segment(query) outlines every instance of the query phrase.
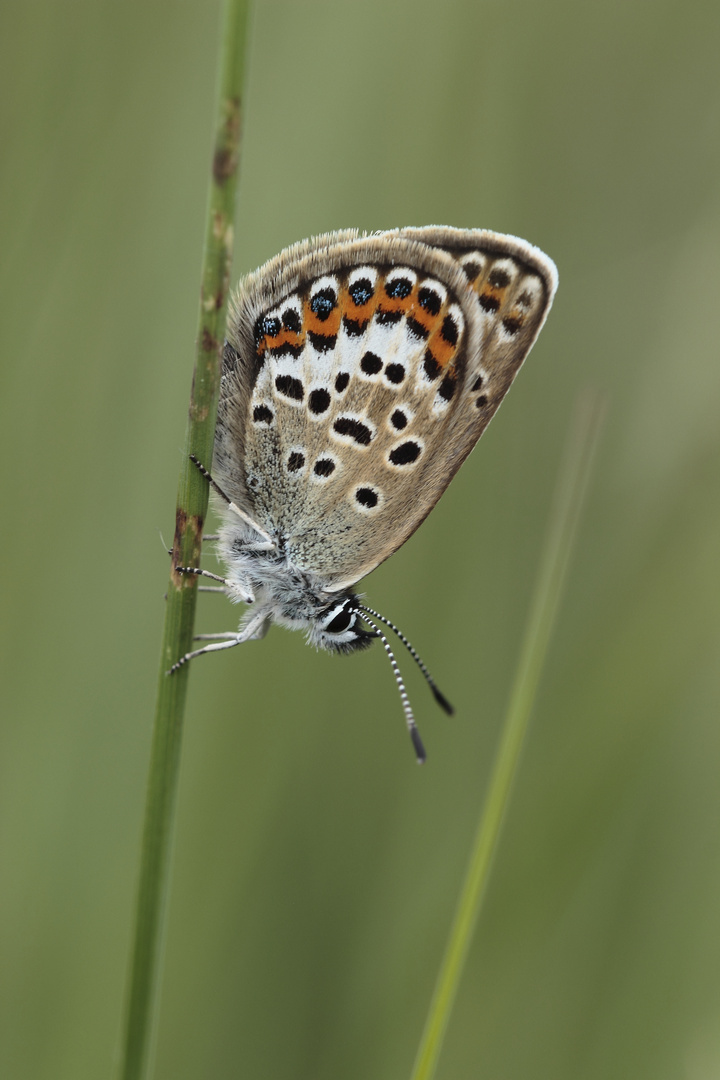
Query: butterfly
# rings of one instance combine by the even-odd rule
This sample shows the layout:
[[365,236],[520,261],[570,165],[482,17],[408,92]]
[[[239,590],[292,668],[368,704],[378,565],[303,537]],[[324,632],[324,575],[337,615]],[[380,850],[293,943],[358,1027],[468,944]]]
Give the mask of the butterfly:
[[437,502],[493,417],[543,325],[558,283],[554,262],[523,239],[491,232],[434,226],[401,229],[368,235],[352,230],[322,235],[289,247],[241,282],[230,303],[212,471],[193,459],[220,498],[223,521],[216,551],[227,569],[224,577],[188,567],[178,570],[217,579],[230,600],[249,605],[237,632],[201,636],[213,642],[183,656],[171,671],[197,656],[263,637],[272,623],[304,630],[310,645],[345,654],[380,640],[390,660],[418,762],[426,758],[400,671],[383,626],[391,628],[417,661],[441,707],[453,712],[411,644],[390,621],[363,603],[354,586],[406,542]]

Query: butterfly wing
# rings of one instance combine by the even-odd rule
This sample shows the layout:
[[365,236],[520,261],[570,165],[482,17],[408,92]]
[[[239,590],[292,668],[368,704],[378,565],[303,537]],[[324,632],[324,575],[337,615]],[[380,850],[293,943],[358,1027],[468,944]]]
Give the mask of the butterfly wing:
[[428,515],[495,412],[543,324],[557,283],[552,261],[524,242],[494,233],[438,228],[399,230],[368,237],[349,232],[326,235],[288,249],[243,282],[235,298],[229,323],[213,469],[228,495],[270,533],[280,536],[292,563],[318,576],[329,590],[347,588],[392,554]]

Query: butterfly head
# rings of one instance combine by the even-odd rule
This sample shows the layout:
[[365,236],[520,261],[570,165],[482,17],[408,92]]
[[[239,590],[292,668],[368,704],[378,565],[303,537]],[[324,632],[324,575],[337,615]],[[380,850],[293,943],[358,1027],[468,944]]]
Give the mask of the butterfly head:
[[375,632],[364,627],[358,608],[358,598],[351,593],[340,597],[312,620],[307,632],[308,643],[318,648],[322,648],[332,652],[349,653],[368,647],[377,636]]

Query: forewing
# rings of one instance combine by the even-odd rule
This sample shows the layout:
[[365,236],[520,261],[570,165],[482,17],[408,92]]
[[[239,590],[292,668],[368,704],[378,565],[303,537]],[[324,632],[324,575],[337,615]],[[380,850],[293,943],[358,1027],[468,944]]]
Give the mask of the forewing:
[[542,325],[554,292],[554,267],[530,246],[496,234],[443,229],[407,230],[361,238],[352,233],[334,234],[289,249],[244,282],[234,304],[221,398],[214,470],[230,496],[268,530],[281,536],[292,563],[320,576],[329,588],[344,588],[358,580],[396,550],[430,511],[492,417]]

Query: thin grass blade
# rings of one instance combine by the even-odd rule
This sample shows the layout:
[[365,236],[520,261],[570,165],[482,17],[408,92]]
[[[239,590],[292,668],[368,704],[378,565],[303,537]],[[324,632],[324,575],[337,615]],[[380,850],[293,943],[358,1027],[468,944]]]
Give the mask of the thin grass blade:
[[149,1074],[157,1007],[159,972],[164,939],[171,851],[184,712],[189,669],[187,665],[170,677],[167,672],[174,662],[192,647],[198,578],[176,573],[175,567],[199,565],[202,530],[208,506],[208,482],[189,461],[192,453],[204,462],[211,462],[220,379],[220,366],[230,280],[241,133],[241,96],[244,78],[249,0],[226,0],[222,33],[217,99],[217,118],[203,260],[201,299],[195,363],[182,470],[179,483],[171,576],[168,593],[149,774],[122,1047],[121,1080],[141,1080]]
[[501,738],[464,883],[410,1080],[432,1080],[480,910],[500,832],[510,795],[559,604],[600,432],[604,407],[598,397],[588,394],[577,402],[559,473],[551,516],[516,674],[501,734]]

